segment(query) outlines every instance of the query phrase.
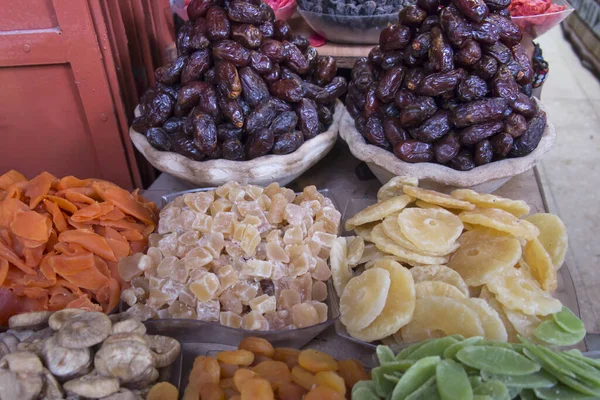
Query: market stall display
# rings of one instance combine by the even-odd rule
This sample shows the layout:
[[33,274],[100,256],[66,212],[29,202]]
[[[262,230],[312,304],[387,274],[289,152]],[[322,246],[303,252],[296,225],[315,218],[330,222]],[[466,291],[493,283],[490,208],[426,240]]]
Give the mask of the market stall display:
[[374,47],[368,58],[359,59],[353,69],[346,106],[358,130],[370,144],[392,151],[401,160],[409,163],[436,162],[460,171],[467,171],[500,159],[526,156],[534,151],[542,139],[547,123],[546,113],[538,107],[531,95],[533,72],[529,58],[521,43],[522,33],[510,18],[507,8],[508,2],[490,2],[490,7],[483,1],[454,1],[448,6],[438,9],[439,1],[421,0],[414,6],[405,7],[399,14],[399,24],[388,27],[381,34],[378,46]]
[[292,348],[274,347],[266,340],[258,337],[248,337],[241,342],[237,350],[219,352],[214,356],[199,356],[195,359],[193,368],[190,372],[189,381],[184,393],[184,399],[201,398],[215,399],[239,396],[243,399],[304,399],[308,400],[341,399],[347,398],[355,383],[369,378],[364,367],[359,361],[351,359],[336,360],[328,354],[310,349],[300,351]]
[[597,398],[600,394],[600,364],[595,360],[586,357],[578,350],[557,351],[546,346],[535,344],[522,337],[520,343],[510,344],[487,340],[482,337],[464,338],[459,335],[421,342],[403,349],[396,354],[387,346],[377,346],[378,366],[371,371],[371,380],[358,382],[352,389],[352,400],[388,398],[397,399],[472,399],[479,398],[502,399],[572,399]]
[[332,123],[336,99],[345,93],[347,85],[344,78],[336,76],[336,63],[332,57],[320,57],[307,39],[292,32],[285,21],[275,21],[273,10],[265,2],[249,3],[236,0],[221,8],[221,2],[208,0],[193,0],[187,8],[189,19],[179,31],[177,39],[178,57],[173,63],[157,69],[155,75],[158,84],[144,95],[139,106],[140,115],[133,121],[132,129],[145,135],[150,145],[161,151],[178,153],[196,161],[222,158],[236,161],[251,160],[270,153],[280,155],[293,153],[305,142],[326,131]]
[[327,282],[331,275],[328,264],[329,252],[338,234],[341,215],[331,200],[317,191],[316,187],[308,186],[298,196],[291,190],[273,183],[265,188],[231,182],[213,190],[191,192],[178,197],[161,210],[157,233],[150,236],[150,248],[144,253],[138,253],[119,261],[120,276],[132,286],[122,293],[123,300],[131,307],[126,312],[145,320],[151,318],[181,318],[218,322],[222,325],[245,330],[276,331],[304,328],[327,322],[329,313],[327,304],[328,292]]
[[546,343],[559,344],[551,337],[563,334],[563,346],[580,342],[586,330],[580,328],[571,335],[556,329],[551,319],[563,310],[562,303],[551,295],[557,286],[557,272],[562,266],[567,246],[566,230],[559,218],[551,214],[535,214],[525,217],[531,209],[525,202],[478,193],[470,190],[456,190],[449,195],[419,188],[417,179],[397,176],[380,189],[377,203],[361,211],[346,221],[346,230],[353,231],[366,243],[363,251],[356,254],[342,247],[339,252],[332,248],[330,261],[333,281],[340,300],[341,322],[352,337],[367,342],[382,340],[399,343],[409,343],[441,335],[483,336],[487,339],[514,342],[519,334],[526,338],[543,337],[546,328],[554,332],[546,335]]
[[118,305],[122,282],[117,269],[117,263],[122,258],[146,249],[148,235],[156,228],[158,211],[155,204],[147,201],[136,191],[131,193],[110,182],[93,179],[80,179],[70,176],[59,179],[46,171],[29,180],[16,171],[9,171],[0,177],[0,325],[4,325],[12,315],[27,311],[54,311],[66,308],[83,308],[108,313]]
[[[165,336],[147,335],[145,326],[138,320],[122,314],[108,316],[103,313],[72,308],[54,312],[42,311],[25,313],[10,317],[9,322],[10,331],[0,334],[0,384],[2,388],[2,398],[27,400],[40,398],[47,399],[80,398],[127,399],[140,399],[155,391],[154,386],[159,377],[168,374],[170,366],[179,358],[181,345],[177,340]],[[156,385],[162,391],[167,390],[177,392],[177,388],[165,382]],[[157,398],[149,395],[148,399]]]

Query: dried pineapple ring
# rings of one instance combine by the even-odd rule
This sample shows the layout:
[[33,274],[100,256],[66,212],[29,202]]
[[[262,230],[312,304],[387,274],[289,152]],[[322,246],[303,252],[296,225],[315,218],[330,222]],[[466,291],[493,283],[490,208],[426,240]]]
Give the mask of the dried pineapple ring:
[[518,333],[515,329],[505,313],[504,309],[500,303],[496,299],[495,295],[484,285],[481,289],[480,293],[479,298],[486,301],[490,307],[494,309],[498,314],[506,330],[507,334],[507,340],[510,342],[519,342],[517,335]]
[[381,339],[393,334],[410,321],[414,311],[416,299],[415,296],[415,285],[412,276],[407,268],[392,260],[380,260],[375,264],[374,269],[383,269],[389,272],[391,281],[388,295],[382,312],[371,324],[364,329],[358,330],[348,329],[348,333],[353,337],[360,340],[369,342]]
[[434,337],[440,337],[440,332],[444,336],[455,334],[460,334],[466,337],[479,336],[483,336],[484,332],[481,321],[476,312],[464,304],[459,300],[446,297],[427,297],[429,298],[417,299],[412,321],[400,329],[402,339],[406,342],[415,342]]
[[448,261],[448,257],[437,257],[425,256],[405,249],[398,245],[386,235],[383,230],[383,226],[380,224],[374,228],[372,232],[372,238],[377,248],[384,252],[394,255],[404,262],[410,264],[414,263],[432,265],[444,264]]
[[417,299],[429,297],[433,296],[442,297],[447,297],[459,299],[464,299],[469,298],[456,287],[450,284],[440,281],[423,281],[415,284],[415,291]]
[[534,337],[534,332],[537,327],[541,324],[542,320],[538,316],[534,315],[528,315],[516,310],[512,310],[505,307],[502,307],[505,314],[513,329],[519,334],[525,338],[530,339]]
[[358,264],[362,257],[364,252],[365,246],[364,239],[359,236],[352,236],[346,237],[347,245],[347,259],[349,265],[354,266]]
[[384,255],[376,259],[371,260],[364,264],[364,269],[366,270],[371,268],[375,266],[375,264],[381,260],[387,260],[394,261],[400,263],[404,262],[403,261],[394,256],[388,255]]
[[398,224],[404,236],[422,251],[430,249],[441,249],[445,250],[451,247],[462,233],[463,229],[463,224],[457,216],[448,211],[444,210],[410,208],[402,211],[397,218]]
[[374,226],[375,227],[379,222],[378,220],[377,222],[373,222],[361,225],[354,228],[354,233],[355,231],[356,235],[362,237],[364,241],[372,242],[371,241],[371,232]]
[[330,251],[330,265],[334,287],[337,294],[341,297],[346,285],[354,275],[348,265],[347,256],[347,249],[346,240],[343,236],[335,239]]
[[390,273],[386,270],[381,268],[372,268],[353,278],[348,282],[340,300],[340,307],[341,321],[348,329],[359,330],[365,328],[375,320],[380,315],[384,308],[390,287],[391,283]]
[[485,300],[477,298],[470,298],[461,300],[462,302],[477,313],[481,321],[482,326],[485,333],[484,334],[485,339],[502,342],[506,342],[508,338],[507,330],[498,312],[491,307]]
[[541,243],[537,238],[531,241],[528,241],[523,250],[523,259],[530,269],[530,271],[533,276],[540,284],[543,290],[550,291],[554,291],[557,287],[557,274],[550,256],[546,251]]
[[428,203],[444,207],[463,210],[474,210],[476,206],[468,202],[456,199],[446,194],[440,193],[435,191],[406,185],[402,189],[405,194]]
[[364,209],[359,212],[347,221],[345,225],[345,230],[351,230],[358,226],[368,223],[378,221],[395,212],[400,211],[403,209],[414,200],[411,196],[403,195],[402,196],[394,197],[384,201],[379,202]]
[[442,207],[434,204],[433,204],[420,200],[417,199],[415,202],[415,205],[420,208],[425,209],[446,209]]
[[404,185],[418,186],[419,182],[417,178],[406,176],[396,176],[391,179],[378,190],[377,197],[378,201],[383,201],[393,197],[404,195],[402,189]]
[[421,254],[429,256],[437,256],[442,257],[454,252],[458,249],[459,245],[455,243],[450,247],[439,251],[431,249],[425,250],[420,249],[414,244],[403,234],[399,224],[398,223],[398,219],[388,215],[383,221],[382,224],[385,234],[403,248]]
[[524,220],[519,219],[513,215],[503,210],[491,208],[486,209],[479,209],[472,211],[465,211],[459,214],[459,218],[465,223],[484,226],[500,231],[509,233],[514,236],[531,240],[537,237],[540,233],[539,229],[532,224]]
[[514,200],[501,197],[490,194],[481,194],[469,189],[457,189],[452,192],[451,196],[457,199],[467,201],[473,204],[478,208],[497,208],[508,212],[518,217],[526,215],[530,212],[530,208],[528,204],[521,200]]
[[524,219],[536,226],[540,231],[538,239],[551,258],[554,266],[557,270],[561,268],[564,262],[566,253],[568,246],[568,239],[565,225],[559,217],[555,215],[547,213],[539,213],[528,216]]
[[362,256],[358,263],[359,265],[362,264],[370,262],[374,260],[376,260],[386,256],[386,254],[382,252],[372,243],[365,244],[365,248]]
[[505,307],[512,310],[518,310],[528,315],[539,315],[543,316],[555,313],[562,309],[562,305],[560,301],[554,298],[547,292],[543,291],[535,280],[528,278],[518,270],[514,269],[511,274],[497,274],[492,281],[487,284],[488,289],[495,294],[498,301]]
[[521,245],[517,239],[509,236],[494,236],[488,235],[476,229],[471,231],[465,232],[459,239],[460,247],[452,256],[448,266],[459,273],[468,286],[479,286],[487,283],[492,280],[495,274],[513,267],[521,257],[522,251]]
[[425,281],[438,281],[447,283],[457,288],[467,297],[469,297],[469,289],[466,283],[459,273],[448,267],[443,265],[432,265],[428,266],[420,266],[411,268],[410,271],[416,284]]

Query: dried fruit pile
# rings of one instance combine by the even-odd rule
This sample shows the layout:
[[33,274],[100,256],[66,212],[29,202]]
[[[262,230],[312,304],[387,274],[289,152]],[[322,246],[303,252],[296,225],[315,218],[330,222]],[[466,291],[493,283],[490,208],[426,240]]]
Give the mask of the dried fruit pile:
[[481,337],[474,337],[467,339],[456,335],[444,338],[424,341],[404,349],[395,355],[389,347],[379,345],[376,350],[380,365],[371,371],[371,380],[358,382],[352,389],[352,400],[360,400],[385,398],[400,399],[531,399],[591,399],[600,397],[600,363],[596,360],[588,358],[576,349],[559,352],[522,338],[520,344],[509,344],[486,340]]
[[336,76],[336,60],[330,56],[320,56],[304,37],[294,34],[285,21],[275,21],[273,10],[261,0],[235,1],[207,0],[193,0],[187,8],[189,19],[177,33],[178,58],[171,64],[157,69],[155,73],[157,84],[142,97],[139,108],[141,115],[133,121],[133,129],[146,135],[150,144],[158,150],[175,152],[197,161],[208,159],[248,160],[268,154],[288,154],[299,148],[304,142],[327,130],[332,123],[335,100],[346,92],[347,84],[344,78]]
[[277,330],[307,327],[327,320],[328,308],[323,302],[328,296],[326,283],[331,275],[327,262],[330,249],[337,236],[341,216],[330,200],[318,192],[314,186],[307,186],[300,195],[275,183],[264,188],[256,186],[242,186],[231,181],[215,190],[189,193],[177,198],[161,211],[158,232],[150,237],[150,247],[146,254],[137,254],[118,263],[122,279],[130,282],[131,287],[123,292],[122,299],[131,307],[128,311],[144,320],[148,318],[188,318],[206,321],[219,321],[222,325],[249,330]]
[[216,357],[199,356],[195,359],[183,399],[215,399],[232,398],[240,399],[333,400],[343,400],[357,382],[369,379],[364,367],[358,360],[350,359],[337,361],[328,354],[310,349],[301,351],[290,348],[274,348],[265,338],[249,337],[241,341],[238,350],[218,352]]
[[[361,211],[346,222],[346,230],[353,230],[367,242],[362,253],[332,247],[330,262],[334,284],[340,299],[341,320],[350,335],[362,341],[382,340],[386,343],[414,342],[440,335],[460,334],[466,337],[479,336],[498,341],[516,341],[518,334],[556,345],[572,345],[582,340],[585,330],[551,293],[557,288],[557,270],[562,266],[567,248],[566,230],[559,218],[551,214],[535,214],[522,218],[531,211],[527,203],[461,189],[448,195],[419,188],[415,178],[395,177],[378,191],[378,203]],[[364,264],[364,272],[356,275],[351,269]],[[553,320],[570,318],[569,327]]]
[[[0,386],[2,390],[2,398],[23,400],[76,398],[129,399],[163,399],[167,398],[146,396],[163,371],[167,371],[180,354],[180,345],[177,340],[164,336],[146,335],[146,328],[140,321],[123,314],[114,314],[109,317],[103,313],[78,309],[64,309],[53,313],[47,311],[31,312],[13,316],[9,319],[9,331],[0,334]],[[177,389],[167,383],[159,383],[158,389],[166,387],[176,393]]]
[[109,182],[93,179],[81,180],[71,176],[59,179],[45,172],[28,181],[24,176],[14,170],[0,176],[0,325],[5,325],[10,316],[24,311],[59,310],[66,307],[79,308],[109,312],[118,304],[121,282],[117,269],[117,262],[123,257],[142,251],[146,248],[148,235],[153,232],[157,221],[156,206],[139,196],[137,192],[130,193]]
[[[388,27],[381,33],[379,46],[373,48],[368,58],[359,59],[354,66],[346,100],[347,109],[354,119],[356,128],[369,143],[394,152],[397,157],[406,162],[436,162],[461,171],[508,157],[520,157],[531,153],[539,144],[546,125],[546,114],[538,108],[531,95],[533,71],[529,57],[520,42],[522,37],[521,31],[512,21],[507,8],[510,0],[419,0],[416,5],[404,8],[399,15],[399,24]],[[440,3],[447,4],[440,9]]]

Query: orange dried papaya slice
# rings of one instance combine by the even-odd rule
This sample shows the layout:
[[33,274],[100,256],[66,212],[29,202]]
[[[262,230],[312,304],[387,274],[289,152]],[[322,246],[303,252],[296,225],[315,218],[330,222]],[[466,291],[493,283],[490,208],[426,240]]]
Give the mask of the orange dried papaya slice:
[[16,214],[10,226],[13,233],[22,240],[23,245],[26,247],[35,247],[46,243],[49,238],[52,228],[52,222],[47,215],[40,214],[34,211],[24,211]]
[[95,266],[101,274],[108,278],[112,278],[112,274],[110,268],[109,268],[107,263],[101,258],[97,256],[94,256],[94,258]]
[[72,243],[77,244],[97,255],[109,261],[117,261],[114,253],[103,237],[90,231],[82,230],[75,230],[71,231],[61,232],[58,238],[60,242]]
[[48,290],[40,287],[25,287],[23,290],[24,295],[30,298],[37,299],[48,299],[49,295],[49,294]]
[[1,287],[4,283],[7,277],[9,268],[9,264],[7,260],[3,258],[0,258],[0,285]]
[[130,215],[134,217],[148,225],[156,225],[156,214],[146,205],[136,200],[132,194],[125,190],[115,185],[102,182],[94,182],[92,185],[103,200],[111,202],[113,204],[126,214]]
[[69,290],[71,292],[78,296],[78,297],[84,294],[80,287],[67,281],[64,279],[57,279],[56,287],[62,287]]
[[0,204],[0,227],[8,228],[13,221],[16,214],[20,212],[29,211],[29,207],[25,204],[18,200],[14,198],[5,198]]
[[105,238],[107,243],[111,248],[118,260],[129,255],[131,252],[130,244],[125,237],[115,230],[109,227],[100,226],[96,228],[96,233],[97,233]]
[[110,203],[106,202],[99,203],[95,202],[79,210],[71,216],[72,220],[76,222],[83,222],[88,221],[99,218],[114,210],[114,205]]
[[29,203],[29,208],[34,209],[48,193],[53,184],[59,180],[51,174],[47,172],[42,172],[37,176],[30,180],[24,187],[23,191],[25,195],[30,198]]
[[2,257],[25,273],[31,275],[36,275],[36,273],[33,269],[29,267],[14,253],[12,249],[8,247],[0,240],[0,257]]
[[91,302],[90,298],[86,295],[82,295],[75,300],[67,304],[68,305],[64,308],[78,308],[87,310],[92,311],[102,311],[102,307],[99,305]]
[[102,220],[89,221],[89,222],[103,226],[108,227],[119,230],[126,230],[133,229],[137,230],[142,233],[146,230],[147,226],[143,224],[132,222],[123,219],[118,221]]
[[30,275],[25,275],[19,280],[15,283],[29,287],[50,288],[56,284],[56,279],[52,280],[47,279],[41,271],[38,271],[38,274],[34,276]]
[[44,205],[52,217],[53,222],[58,232],[62,232],[68,229],[66,220],[58,205],[55,203],[47,199],[43,200]]
[[91,179],[87,179],[81,180],[73,176],[66,176],[59,180],[58,184],[56,186],[57,190],[61,191],[66,189],[84,187],[90,185],[92,181]]
[[78,286],[78,287],[92,291],[98,291],[106,282],[109,279],[101,273],[95,266],[81,272],[65,276],[63,276],[67,281]]
[[99,217],[100,220],[107,221],[117,221],[121,220],[125,218],[125,214],[119,209],[118,208],[114,208],[114,209],[107,213]]
[[0,189],[6,190],[12,185],[19,182],[27,182],[27,180],[25,176],[14,170],[11,170],[0,176]]
[[78,274],[87,271],[95,265],[94,255],[91,253],[86,251],[83,253],[75,255],[63,254],[51,256],[48,261],[53,270],[58,274],[66,278],[68,276]]
[[23,251],[23,255],[25,259],[25,264],[29,267],[34,268],[38,266],[41,261],[43,257],[46,246],[43,244],[36,247],[26,247]]
[[66,308],[69,303],[75,301],[78,297],[74,294],[65,288],[55,286],[49,289],[49,295],[48,306],[50,311],[55,311],[60,310]]
[[93,204],[97,201],[83,193],[76,191],[72,190],[68,190],[61,193],[68,201],[69,201],[75,204],[80,203],[82,204],[78,207],[83,209],[84,205]]
[[132,254],[134,254],[142,252],[146,249],[147,245],[148,245],[147,240],[143,240],[141,241],[134,241],[130,242],[131,250]]
[[64,198],[50,195],[46,195],[45,198],[53,202],[60,208],[65,211],[72,214],[78,211],[78,208],[72,203],[68,200]]
[[52,255],[53,254],[46,254],[42,259],[40,262],[39,266],[39,270],[47,280],[54,282],[54,285],[56,285],[57,278],[56,273],[52,267],[49,262],[49,260]]
[[114,279],[109,279],[98,291],[95,296],[102,306],[104,312],[108,313],[114,309],[118,305],[120,298],[120,286],[118,282]]
[[128,230],[124,230],[119,233],[128,240],[131,241],[140,241],[144,239],[144,236],[139,231],[132,229]]

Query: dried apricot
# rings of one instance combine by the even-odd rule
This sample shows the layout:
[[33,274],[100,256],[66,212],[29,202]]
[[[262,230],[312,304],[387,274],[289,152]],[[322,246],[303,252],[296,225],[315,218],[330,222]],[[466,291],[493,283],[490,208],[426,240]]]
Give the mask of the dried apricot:
[[352,359],[338,361],[338,371],[339,375],[343,378],[345,383],[348,388],[352,388],[358,381],[363,380],[369,380],[370,378],[366,372],[364,366],[358,360]]
[[[161,382],[154,385],[150,390],[146,398],[149,400],[177,400],[179,397],[179,393],[176,387],[170,383],[166,382]],[[211,397],[210,400],[214,400]]]
[[253,337],[247,337],[241,341],[238,347],[241,350],[246,350],[252,352],[256,356],[261,355],[272,358],[275,351],[273,347],[270,342],[263,338]]
[[346,392],[346,388],[344,379],[336,373],[332,371],[321,371],[316,374],[315,378],[317,385],[330,387],[345,397]]
[[295,366],[291,371],[291,377],[293,382],[306,389],[309,390],[316,384],[315,377],[313,374],[300,366]]
[[220,366],[217,360],[211,357],[203,356],[198,356],[194,361],[194,365],[190,374],[189,382],[192,387],[199,388],[205,384],[210,383],[218,383],[220,379]]
[[335,359],[328,354],[317,350],[312,349],[308,349],[300,352],[298,359],[300,366],[311,372],[316,373],[322,371],[336,371],[338,368],[338,364]]
[[344,400],[345,398],[344,396],[335,390],[327,386],[317,386],[308,393],[304,398],[304,400]]
[[254,360],[254,355],[252,352],[245,350],[234,350],[232,351],[222,351],[217,354],[217,359],[222,362],[229,364],[242,365],[246,366],[251,364]]
[[275,391],[280,385],[292,382],[291,381],[291,376],[290,371],[285,363],[280,361],[264,361],[252,368],[252,371],[256,373],[270,382]]
[[277,393],[278,397],[283,400],[302,400],[307,391],[306,389],[302,387],[297,384],[292,382],[293,383],[287,383],[282,385],[278,387]]
[[203,400],[224,400],[225,396],[224,392],[218,384],[209,383],[200,387],[200,398]]
[[293,348],[279,347],[274,349],[273,359],[277,361],[281,361],[287,364],[288,368],[292,369],[294,367],[298,365],[298,358],[300,351]]
[[230,364],[219,361],[220,369],[220,375],[221,379],[232,378],[237,370],[239,369],[239,365]]
[[241,389],[244,383],[248,380],[253,378],[257,376],[257,374],[251,370],[246,368],[239,368],[235,373],[233,377],[233,381],[235,386],[237,390],[241,392]]
[[274,394],[272,388],[270,384],[267,380],[260,378],[253,378],[248,380],[242,385],[241,396],[241,400],[274,400]]

